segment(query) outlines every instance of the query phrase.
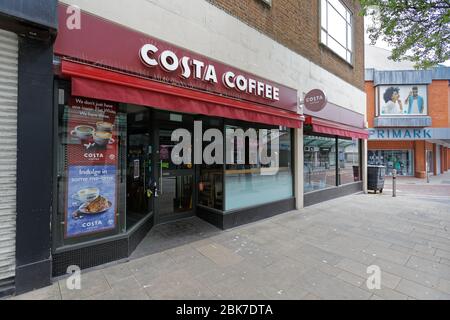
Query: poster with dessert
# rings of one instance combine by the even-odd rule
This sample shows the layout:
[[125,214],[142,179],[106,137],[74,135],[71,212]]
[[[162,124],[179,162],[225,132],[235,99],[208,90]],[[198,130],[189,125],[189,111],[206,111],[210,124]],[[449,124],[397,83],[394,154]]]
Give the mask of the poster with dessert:
[[66,225],[66,238],[75,237],[110,230],[116,228],[116,183],[117,171],[115,166],[107,165],[103,166],[70,166],[68,170],[68,193]]
[[78,97],[73,97],[68,108],[67,121],[67,184],[65,222],[66,228],[65,238],[70,238],[110,230],[116,228],[117,171],[118,159],[117,114],[118,106],[110,102]]

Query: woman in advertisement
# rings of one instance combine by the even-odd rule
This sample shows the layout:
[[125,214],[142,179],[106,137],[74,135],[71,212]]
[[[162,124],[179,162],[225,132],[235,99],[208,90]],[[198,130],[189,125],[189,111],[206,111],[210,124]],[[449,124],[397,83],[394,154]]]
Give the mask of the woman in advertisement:
[[382,113],[383,115],[396,114],[402,114],[403,112],[403,105],[400,96],[400,89],[398,88],[393,87],[389,87],[385,92],[383,96],[385,103],[385,104],[382,109]]

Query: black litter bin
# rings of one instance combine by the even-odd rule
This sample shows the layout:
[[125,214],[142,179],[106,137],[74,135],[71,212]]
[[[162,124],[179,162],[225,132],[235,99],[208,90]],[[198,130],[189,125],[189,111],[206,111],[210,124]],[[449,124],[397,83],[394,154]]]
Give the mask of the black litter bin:
[[378,191],[383,192],[385,180],[386,168],[385,166],[368,166],[368,190],[373,190],[376,194],[377,192]]

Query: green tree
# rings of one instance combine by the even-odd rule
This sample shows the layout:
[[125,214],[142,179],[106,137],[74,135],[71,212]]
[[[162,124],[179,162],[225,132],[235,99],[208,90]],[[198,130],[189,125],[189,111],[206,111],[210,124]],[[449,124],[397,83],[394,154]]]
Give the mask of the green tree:
[[408,60],[414,62],[416,68],[421,68],[426,69],[437,65],[450,59],[450,0],[359,0],[362,6],[362,10],[361,14],[372,19],[367,31],[370,39],[373,45],[380,39],[388,43],[392,48],[392,52],[391,59],[395,61]]

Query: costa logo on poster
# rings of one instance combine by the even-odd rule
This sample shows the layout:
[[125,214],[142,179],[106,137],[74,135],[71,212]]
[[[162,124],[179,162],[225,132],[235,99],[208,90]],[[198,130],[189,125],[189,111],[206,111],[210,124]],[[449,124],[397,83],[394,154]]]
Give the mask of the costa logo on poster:
[[280,89],[263,81],[256,80],[241,74],[236,74],[232,71],[227,71],[220,75],[217,74],[216,67],[212,64],[208,64],[200,60],[192,58],[187,56],[179,57],[171,50],[165,50],[161,52],[158,47],[152,44],[146,44],[139,50],[139,55],[143,64],[151,68],[159,66],[166,72],[179,72],[182,79],[196,79],[214,84],[218,84],[220,79],[226,88],[253,95],[274,101],[280,101]]

